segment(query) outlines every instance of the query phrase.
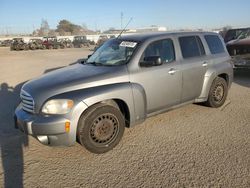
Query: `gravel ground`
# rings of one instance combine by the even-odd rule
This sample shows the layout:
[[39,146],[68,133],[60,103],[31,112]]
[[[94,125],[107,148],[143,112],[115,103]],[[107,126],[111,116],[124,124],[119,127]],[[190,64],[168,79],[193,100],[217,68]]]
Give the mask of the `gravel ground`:
[[92,51],[80,49],[46,50],[13,52],[6,48],[0,48],[0,136],[1,158],[2,162],[0,166],[0,187],[57,187],[226,187],[250,187],[250,71],[236,71],[235,80],[231,88],[225,105],[218,109],[209,108],[193,104],[162,114],[150,118],[143,123],[131,129],[126,129],[123,139],[118,146],[108,153],[98,155],[90,153],[77,143],[71,147],[46,147],[30,136],[25,136],[18,131],[13,129],[13,111],[19,100],[18,95],[22,83],[56,68],[65,66],[82,57],[86,57]]

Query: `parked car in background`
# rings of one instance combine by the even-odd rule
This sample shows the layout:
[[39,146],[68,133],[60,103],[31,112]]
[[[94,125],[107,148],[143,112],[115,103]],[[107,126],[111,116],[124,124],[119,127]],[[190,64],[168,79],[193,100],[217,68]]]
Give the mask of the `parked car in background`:
[[91,40],[88,40],[89,44],[92,45],[96,45],[95,41]]
[[122,138],[125,127],[132,127],[144,121],[149,117],[186,104],[202,102],[211,107],[218,108],[224,104],[233,78],[232,62],[222,38],[218,34],[210,32],[178,32],[174,33],[162,33],[121,36],[107,41],[101,46],[83,63],[76,64],[46,74],[39,78],[25,83],[21,89],[21,103],[17,108],[15,112],[16,127],[25,133],[32,135],[42,143],[48,145],[72,145],[78,140],[85,148],[94,153],[104,153],[115,147]]
[[10,47],[12,42],[12,40],[8,39],[9,40],[4,40],[0,42],[0,46],[3,47]]
[[59,40],[58,38],[58,43],[62,44],[61,45],[61,48],[73,48],[74,46],[72,42],[69,38],[60,38]]
[[17,50],[15,51],[23,50],[27,50],[29,49],[29,45],[28,44],[24,42],[23,38],[13,38],[13,40],[10,47],[10,50]]
[[76,48],[89,47],[90,45],[89,41],[87,40],[86,36],[74,36],[73,43],[74,47]]
[[246,31],[250,29],[250,28],[238,28],[234,29],[229,29],[226,33],[224,37],[224,39],[225,43],[229,42],[229,41],[237,39],[237,38],[241,33]]
[[44,45],[42,40],[40,39],[30,39],[29,44],[28,42],[29,48],[29,49],[33,50],[40,49],[46,49],[46,46]]
[[46,49],[57,49],[64,48],[64,45],[62,43],[58,42],[57,38],[55,37],[43,37],[43,45],[46,46]]
[[101,35],[98,40],[95,47],[95,51],[97,49],[105,42],[109,39],[107,35]]
[[236,68],[250,68],[250,28],[247,28],[243,30],[242,29],[234,39],[227,42],[226,46],[229,53],[233,59],[235,67]]

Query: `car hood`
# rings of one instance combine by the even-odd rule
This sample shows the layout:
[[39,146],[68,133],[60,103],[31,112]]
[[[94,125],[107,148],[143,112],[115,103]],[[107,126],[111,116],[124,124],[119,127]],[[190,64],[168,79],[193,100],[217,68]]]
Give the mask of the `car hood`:
[[247,38],[243,39],[238,39],[232,40],[227,43],[227,46],[238,45],[250,45],[250,38]]
[[120,66],[100,66],[90,65],[77,64],[70,66],[53,71],[43,75],[36,79],[27,82],[27,83],[21,88],[32,96],[34,100],[36,105],[40,106],[49,98],[53,96],[71,91],[100,86],[117,83],[121,83],[128,82],[129,80],[127,69],[126,65]]

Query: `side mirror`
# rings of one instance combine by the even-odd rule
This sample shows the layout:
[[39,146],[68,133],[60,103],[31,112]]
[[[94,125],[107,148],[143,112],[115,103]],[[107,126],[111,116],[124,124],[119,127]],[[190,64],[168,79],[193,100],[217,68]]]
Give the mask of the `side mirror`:
[[148,56],[150,57],[146,57],[145,56],[144,61],[140,62],[140,66],[144,67],[157,66],[162,65],[162,62],[160,57],[158,56]]
[[93,55],[91,54],[86,57],[89,58]]

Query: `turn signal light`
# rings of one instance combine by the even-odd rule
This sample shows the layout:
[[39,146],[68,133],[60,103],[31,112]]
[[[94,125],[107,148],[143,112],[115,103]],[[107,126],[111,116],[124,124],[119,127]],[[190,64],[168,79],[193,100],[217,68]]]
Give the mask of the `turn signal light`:
[[70,122],[65,122],[65,131],[68,132],[70,131]]

